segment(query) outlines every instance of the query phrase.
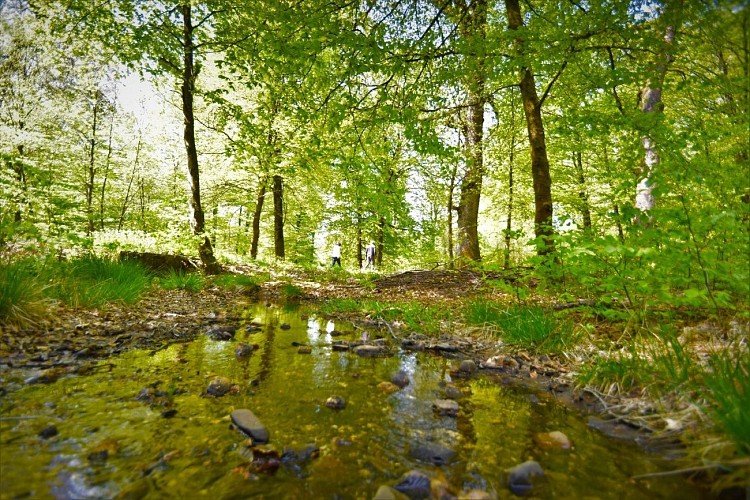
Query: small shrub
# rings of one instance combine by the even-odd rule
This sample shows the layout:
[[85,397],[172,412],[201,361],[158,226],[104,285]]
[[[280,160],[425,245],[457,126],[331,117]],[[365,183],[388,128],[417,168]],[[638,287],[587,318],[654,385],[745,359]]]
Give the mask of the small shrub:
[[246,293],[252,293],[257,291],[260,287],[260,280],[259,278],[242,274],[222,274],[213,278],[212,284],[224,288],[233,288]]

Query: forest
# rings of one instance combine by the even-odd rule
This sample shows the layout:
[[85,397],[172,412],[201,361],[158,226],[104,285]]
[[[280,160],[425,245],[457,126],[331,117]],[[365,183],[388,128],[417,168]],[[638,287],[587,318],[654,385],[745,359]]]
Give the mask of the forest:
[[[688,451],[679,473],[712,484],[715,491],[750,492],[750,11],[742,0],[190,0],[0,0],[0,364],[10,369],[32,332],[45,333],[48,345],[75,342],[75,332],[52,333],[54,323],[86,312],[137,308],[143,297],[186,291],[186,302],[221,289],[271,293],[273,300],[323,303],[330,315],[371,317],[433,335],[468,325],[538,359],[541,355],[570,376],[573,390],[595,395],[600,408],[656,435],[676,435]],[[178,258],[167,273],[121,259],[125,255]],[[332,267],[331,252],[340,243],[342,266]],[[366,269],[368,244],[375,247],[373,263]]]

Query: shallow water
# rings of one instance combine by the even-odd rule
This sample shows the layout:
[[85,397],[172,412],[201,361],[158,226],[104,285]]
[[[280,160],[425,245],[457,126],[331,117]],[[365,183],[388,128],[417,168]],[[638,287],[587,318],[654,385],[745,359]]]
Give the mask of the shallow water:
[[[505,470],[531,458],[545,469],[545,478],[534,486],[536,498],[702,498],[705,493],[677,476],[634,481],[633,476],[676,468],[675,464],[643,451],[631,443],[609,439],[587,426],[582,416],[554,402],[547,393],[538,394],[500,384],[488,374],[454,380],[449,372],[456,362],[426,353],[406,352],[393,345],[393,357],[361,358],[351,352],[334,352],[331,347],[332,339],[356,340],[361,332],[345,324],[334,325],[308,311],[254,305],[246,311],[246,319],[263,325],[257,333],[240,329],[233,341],[213,341],[204,336],[191,343],[173,345],[157,352],[134,351],[99,364],[90,374],[65,377],[51,384],[23,384],[24,373],[4,372],[0,384],[7,391],[0,401],[0,498],[215,498],[372,498],[380,485],[395,485],[403,474],[415,468],[438,474],[456,492],[475,488],[496,493],[499,498],[510,498]],[[238,408],[250,408],[270,431],[270,442],[263,449],[304,451],[308,446],[319,450],[313,458],[285,461],[275,473],[254,472],[246,467],[252,458],[246,438],[230,425],[229,413]],[[456,452],[450,464],[439,466],[420,462],[411,452],[425,442],[435,442]],[[458,418],[437,416],[432,409],[433,400],[443,397],[448,382],[463,390]],[[573,441],[573,449],[543,450],[533,442],[534,432],[562,431]],[[238,392],[219,397],[206,396],[207,383],[218,374],[238,385]],[[399,370],[407,371],[411,383],[393,394],[377,388]],[[247,358],[239,361],[233,353],[238,341],[259,347]],[[150,403],[136,399],[149,386],[166,394]],[[346,399],[345,409],[335,411],[325,406],[326,399],[335,394]],[[60,433],[48,439],[40,438],[39,432],[53,424]],[[312,345],[312,354],[299,354],[293,342]],[[346,335],[333,339],[328,332],[334,327]]]

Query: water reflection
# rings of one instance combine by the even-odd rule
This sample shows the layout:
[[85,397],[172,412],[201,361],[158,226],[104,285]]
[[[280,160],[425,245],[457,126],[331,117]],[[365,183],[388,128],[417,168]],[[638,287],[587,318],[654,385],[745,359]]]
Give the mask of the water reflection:
[[[402,474],[416,468],[441,473],[455,491],[473,488],[496,491],[502,499],[510,495],[504,484],[504,470],[530,458],[539,462],[547,473],[547,484],[536,494],[541,497],[656,498],[698,498],[703,494],[677,477],[642,483],[630,481],[633,475],[661,470],[669,466],[625,443],[612,442],[588,428],[582,420],[541,393],[533,404],[528,394],[506,387],[484,374],[471,378],[453,378],[454,361],[424,353],[405,352],[392,345],[394,357],[368,358],[331,350],[331,340],[357,341],[361,337],[354,327],[339,323],[340,336],[331,337],[337,325],[308,311],[259,306],[247,310],[245,320],[259,324],[260,329],[239,329],[233,341],[214,341],[203,337],[191,343],[172,346],[157,353],[131,352],[111,361],[113,367],[88,376],[64,378],[49,386],[23,385],[1,399],[0,440],[1,456],[0,498],[49,495],[52,487],[64,492],[72,476],[85,489],[107,484],[109,496],[136,490],[139,498],[185,497],[242,498],[257,496],[272,498],[371,498],[381,484],[393,485]],[[257,474],[248,479],[232,470],[247,463],[243,437],[229,426],[228,415],[237,408],[251,409],[267,427],[272,437],[268,446],[278,451],[301,450],[310,444],[320,449],[318,459],[283,466],[275,475]],[[560,429],[574,441],[574,450],[542,450],[533,443],[533,433]],[[206,383],[216,375],[230,379],[240,391],[220,398],[206,397]],[[440,416],[433,409],[434,400],[445,398],[449,389],[460,393],[458,417]],[[162,390],[174,417],[163,418],[166,403],[135,398],[145,387]],[[112,440],[118,444],[101,464],[88,459],[100,444]],[[400,370],[408,376],[409,384],[394,392],[382,389]],[[248,358],[236,360],[233,350],[239,341],[259,346]],[[49,440],[39,439],[39,430],[52,422],[59,428],[59,436]],[[338,412],[325,407],[326,398],[335,395],[345,398],[346,407]],[[312,354],[299,354],[297,343],[310,344]],[[433,465],[435,453],[443,454],[447,465]]]

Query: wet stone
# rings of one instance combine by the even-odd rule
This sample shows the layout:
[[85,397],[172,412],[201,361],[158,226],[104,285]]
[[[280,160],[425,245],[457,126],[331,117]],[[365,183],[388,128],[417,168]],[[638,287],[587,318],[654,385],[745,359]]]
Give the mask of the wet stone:
[[374,357],[381,356],[385,353],[385,349],[379,346],[366,344],[364,345],[359,345],[354,348],[354,352],[359,356],[364,357]]
[[415,469],[404,474],[397,484],[394,487],[395,490],[405,494],[411,498],[430,498],[431,494],[431,478],[427,473]]
[[571,442],[565,434],[559,431],[551,431],[553,432],[536,433],[534,436],[535,443],[540,447],[546,449],[552,448],[567,449],[571,449]]
[[287,330],[291,329],[291,326],[288,324],[281,324],[280,327],[283,330]]
[[230,340],[234,337],[235,333],[235,328],[228,326],[215,326],[209,328],[206,332],[206,334],[210,339],[220,341],[225,341]]
[[389,486],[385,485],[381,485],[378,489],[372,500],[405,500],[409,498],[409,497]]
[[343,409],[346,405],[344,398],[340,396],[331,396],[326,400],[325,405],[326,407],[337,410]]
[[439,416],[457,417],[459,409],[459,405],[456,401],[447,399],[438,399],[433,402],[433,409]]
[[424,342],[416,340],[410,339],[404,339],[401,344],[402,348],[406,350],[418,351],[422,351],[426,348]]
[[477,366],[475,361],[468,359],[466,360],[462,360],[459,367],[459,372],[466,374],[474,374],[477,370]]
[[401,388],[407,386],[410,382],[408,374],[404,370],[400,370],[391,377],[391,382],[395,385]]
[[300,354],[311,354],[312,352],[312,346],[302,345],[300,347],[299,345],[297,352]]
[[454,385],[447,385],[445,388],[445,399],[449,399],[453,400],[460,399],[463,395],[462,391]]
[[52,425],[45,428],[41,431],[40,431],[38,435],[42,438],[45,439],[49,439],[59,434],[57,427],[53,425]]
[[210,395],[219,397],[224,395],[231,391],[236,390],[237,386],[233,385],[231,381],[224,377],[216,377],[210,381],[207,388],[207,393]]
[[333,351],[348,351],[349,349],[349,343],[345,341],[336,341],[332,343],[332,347]]
[[266,443],[269,439],[269,432],[254,413],[248,409],[239,409],[232,412],[230,416],[232,423],[242,432],[252,438],[254,443]]
[[239,358],[245,357],[250,355],[254,350],[252,346],[244,343],[239,343],[235,348],[235,356]]
[[523,495],[529,492],[534,486],[534,479],[544,476],[544,472],[542,468],[537,462],[529,460],[514,467],[507,470],[508,475],[508,479],[507,483],[509,488],[514,494]]
[[456,455],[456,452],[452,449],[439,443],[427,441],[413,444],[411,448],[411,456],[423,462],[426,462],[438,466],[449,464]]
[[379,390],[388,394],[394,393],[398,391],[399,391],[399,386],[391,382],[385,381],[381,382],[380,382],[377,386]]

